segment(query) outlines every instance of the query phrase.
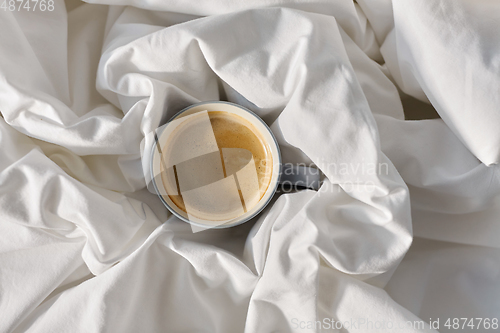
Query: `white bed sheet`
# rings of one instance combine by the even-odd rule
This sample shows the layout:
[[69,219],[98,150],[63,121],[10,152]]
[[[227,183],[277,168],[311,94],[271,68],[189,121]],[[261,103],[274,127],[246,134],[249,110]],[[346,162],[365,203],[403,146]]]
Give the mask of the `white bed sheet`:
[[[383,325],[377,332],[434,332],[427,322],[439,319],[441,331],[447,318],[500,318],[500,132],[500,9],[498,1],[455,0],[294,1],[262,0],[252,2],[206,1],[93,1],[67,12],[64,2],[54,1],[54,11],[0,11],[0,332],[303,332],[328,331],[325,321],[342,321],[344,332],[373,332],[368,323]],[[281,195],[254,221],[228,230],[208,230],[193,235],[189,226],[169,214],[155,195],[147,191],[141,164],[141,140],[183,107],[199,101],[225,99],[246,106],[261,116],[277,135],[285,163],[316,163],[327,177],[320,190]],[[405,121],[399,91],[432,104],[442,119]],[[344,164],[352,168],[371,164],[387,166],[382,172],[340,171]],[[356,180],[371,187],[352,187]]]

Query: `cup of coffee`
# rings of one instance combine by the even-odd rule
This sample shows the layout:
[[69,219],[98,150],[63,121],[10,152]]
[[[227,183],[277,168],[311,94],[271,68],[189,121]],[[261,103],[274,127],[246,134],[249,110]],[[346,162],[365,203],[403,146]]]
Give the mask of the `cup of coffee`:
[[279,185],[282,168],[282,163],[279,147],[273,133],[262,119],[246,108],[229,102],[216,101],[199,103],[188,107],[180,111],[165,124],[156,130],[150,160],[151,181],[157,194],[166,207],[180,219],[191,224],[194,232],[210,228],[225,228],[242,224],[257,215],[270,201]]

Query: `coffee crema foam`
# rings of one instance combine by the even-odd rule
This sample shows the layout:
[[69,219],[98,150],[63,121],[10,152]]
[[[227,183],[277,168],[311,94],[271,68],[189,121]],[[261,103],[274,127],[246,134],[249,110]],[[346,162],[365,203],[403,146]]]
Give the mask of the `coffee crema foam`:
[[255,207],[265,194],[272,178],[273,164],[271,149],[260,132],[251,122],[236,114],[223,111],[206,111],[176,119],[180,123],[169,135],[166,143],[162,148],[161,179],[168,196],[176,206],[192,218],[208,221],[225,221],[240,216]]

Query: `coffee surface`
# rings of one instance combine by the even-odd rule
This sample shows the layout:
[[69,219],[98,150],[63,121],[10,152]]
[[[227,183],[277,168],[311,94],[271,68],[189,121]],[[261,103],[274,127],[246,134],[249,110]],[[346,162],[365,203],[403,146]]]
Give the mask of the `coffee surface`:
[[[271,150],[260,132],[252,123],[240,116],[232,113],[220,111],[208,111],[199,116],[195,115],[183,122],[169,135],[169,139],[162,149],[163,158],[161,178],[168,195],[172,202],[183,211],[194,217],[205,220],[219,221],[234,218],[253,208],[259,201],[265,193],[271,180],[273,167]],[[197,156],[189,158],[190,154]]]

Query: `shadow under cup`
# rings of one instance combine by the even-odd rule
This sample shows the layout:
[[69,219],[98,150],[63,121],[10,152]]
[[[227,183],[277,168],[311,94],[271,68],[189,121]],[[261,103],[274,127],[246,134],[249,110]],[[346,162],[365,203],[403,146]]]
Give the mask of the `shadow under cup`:
[[203,102],[188,107],[178,113],[166,124],[157,129],[151,155],[151,177],[155,190],[166,207],[180,219],[191,224],[194,232],[210,228],[225,228],[242,224],[257,215],[270,201],[275,192],[279,182],[281,167],[281,158],[279,148],[275,138],[268,126],[254,113],[238,105],[227,102]]

